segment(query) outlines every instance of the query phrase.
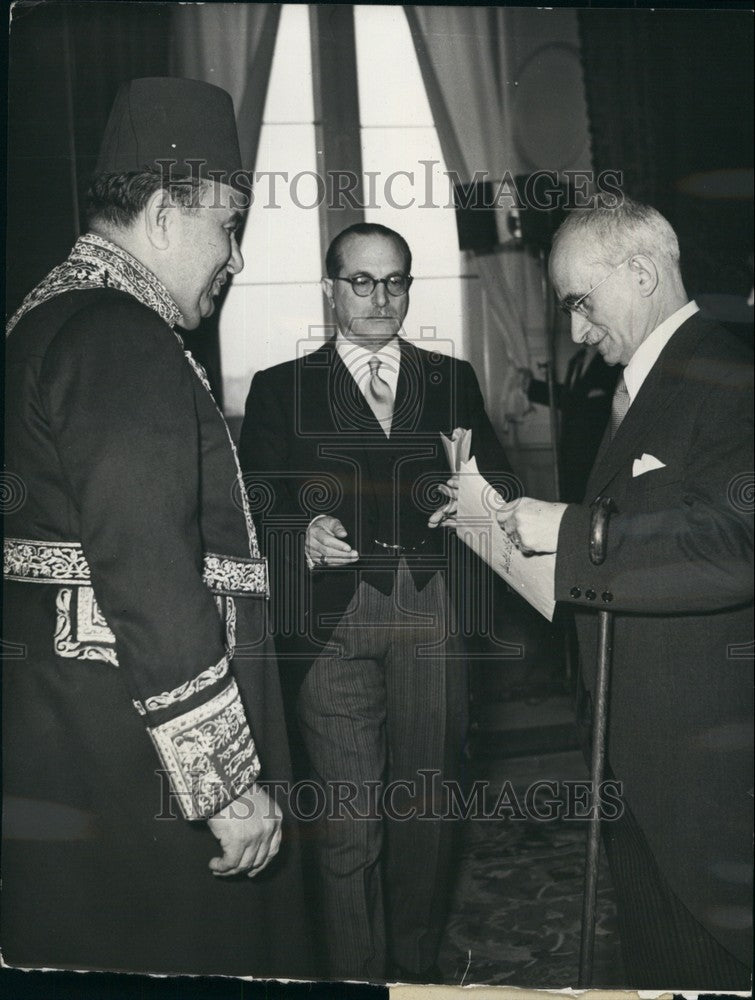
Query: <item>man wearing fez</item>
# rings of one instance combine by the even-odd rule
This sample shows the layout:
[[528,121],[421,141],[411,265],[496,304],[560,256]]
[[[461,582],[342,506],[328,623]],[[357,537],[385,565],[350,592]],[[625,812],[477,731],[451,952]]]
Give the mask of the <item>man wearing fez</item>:
[[278,629],[282,676],[296,705],[304,746],[330,806],[317,841],[324,941],[330,978],[439,980],[436,962],[450,884],[453,823],[437,817],[444,809],[443,798],[423,769],[447,780],[460,777],[467,715],[466,669],[447,591],[449,563],[448,538],[427,529],[427,516],[438,504],[432,490],[450,470],[440,436],[461,428],[471,431],[471,449],[481,468],[507,474],[510,467],[491,426],[472,367],[435,351],[419,349],[399,334],[409,306],[412,254],[402,235],[381,225],[361,223],[342,231],[327,250],[323,291],[335,317],[336,335],[309,355],[256,374],[249,393],[240,446],[241,463],[270,496],[257,512],[266,547],[282,556],[275,564],[296,629]]
[[[604,821],[604,837],[617,897],[627,988],[749,989],[752,940],[752,505],[753,356],[720,326],[702,317],[682,285],[677,237],[658,211],[625,199],[622,205],[574,213],[556,234],[549,266],[554,289],[571,318],[573,340],[596,346],[608,364],[624,366],[615,391],[610,424],[594,464],[583,504],[551,504],[524,497],[499,514],[503,528],[525,553],[556,553],[555,597],[577,612],[582,671],[589,691],[594,690],[598,607],[615,613],[607,757],[609,774],[622,782],[625,809],[618,821]],[[591,504],[600,496],[612,498],[616,508],[609,523],[605,561],[596,567],[590,559]]]
[[299,859],[286,831],[287,817],[263,782],[287,780],[289,763],[275,660],[266,639],[267,572],[243,490],[235,450],[202,369],[184,349],[177,327],[191,330],[212,313],[220,288],[244,266],[236,238],[243,198],[236,190],[241,166],[232,102],[226,91],[197,81],[152,77],[123,85],[110,115],[89,197],[89,228],[68,257],[30,293],[7,326],[6,468],[23,487],[23,501],[5,518],[4,809],[2,940],[4,960],[12,965],[134,970],[162,973],[306,975]]

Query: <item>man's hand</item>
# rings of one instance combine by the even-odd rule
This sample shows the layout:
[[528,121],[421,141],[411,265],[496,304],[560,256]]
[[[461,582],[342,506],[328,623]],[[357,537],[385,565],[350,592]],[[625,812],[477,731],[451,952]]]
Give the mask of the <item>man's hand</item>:
[[314,519],[308,526],[305,541],[305,552],[311,567],[315,566],[341,566],[350,564],[359,558],[359,553],[343,540],[347,537],[348,533],[340,521],[332,516],[324,515]]
[[436,510],[430,517],[428,521],[428,527],[434,528],[441,524],[445,527],[456,527],[456,521],[455,516],[457,512],[458,503],[459,481],[458,475],[455,475],[448,480],[446,484],[442,484],[437,487],[438,491],[449,497],[449,502]]
[[282,814],[276,802],[256,783],[246,793],[234,800],[207,821],[210,829],[219,842],[223,852],[222,857],[213,857],[208,865],[214,875],[226,877],[246,872],[252,878],[265,868],[278,852],[281,841]]
[[500,526],[506,533],[517,548],[525,554],[543,554],[556,552],[560,524],[567,505],[562,503],[551,503],[524,497],[510,503],[495,513]]

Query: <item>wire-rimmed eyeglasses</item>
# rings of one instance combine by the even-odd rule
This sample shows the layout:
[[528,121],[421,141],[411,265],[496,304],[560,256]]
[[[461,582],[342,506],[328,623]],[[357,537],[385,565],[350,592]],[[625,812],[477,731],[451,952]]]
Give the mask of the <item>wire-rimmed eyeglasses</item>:
[[413,281],[413,276],[396,273],[383,278],[376,279],[368,274],[361,273],[351,277],[338,276],[332,280],[339,280],[349,282],[356,296],[365,297],[371,295],[378,284],[382,283],[390,296],[398,297],[407,293]]
[[615,267],[596,284],[582,295],[578,297],[568,296],[559,304],[561,310],[567,316],[575,313],[587,318],[587,308],[585,304],[585,300],[614,275],[626,264],[633,259],[633,255],[624,260]]

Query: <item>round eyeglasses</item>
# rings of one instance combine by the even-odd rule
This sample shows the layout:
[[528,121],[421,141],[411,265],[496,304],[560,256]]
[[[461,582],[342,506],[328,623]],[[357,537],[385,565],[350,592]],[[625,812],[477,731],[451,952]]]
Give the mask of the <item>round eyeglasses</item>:
[[378,284],[382,283],[390,296],[398,297],[407,293],[413,281],[412,275],[394,274],[390,275],[385,278],[376,279],[367,274],[359,274],[352,277],[345,277],[337,276],[334,280],[346,281],[350,284],[355,294],[361,297],[367,297],[371,295]]

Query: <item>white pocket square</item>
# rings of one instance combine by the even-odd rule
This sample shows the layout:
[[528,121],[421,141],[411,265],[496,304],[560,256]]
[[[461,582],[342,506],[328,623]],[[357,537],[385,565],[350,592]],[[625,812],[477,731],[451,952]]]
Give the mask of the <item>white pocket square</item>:
[[645,453],[640,458],[634,460],[632,468],[632,476],[636,477],[653,470],[661,469],[666,467],[664,463],[652,455]]

